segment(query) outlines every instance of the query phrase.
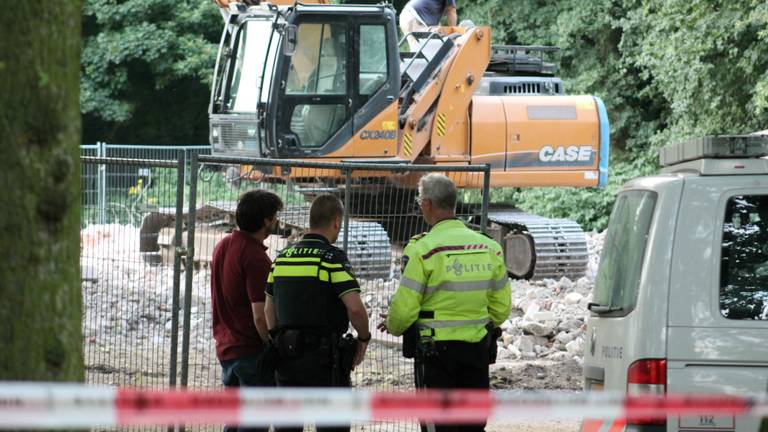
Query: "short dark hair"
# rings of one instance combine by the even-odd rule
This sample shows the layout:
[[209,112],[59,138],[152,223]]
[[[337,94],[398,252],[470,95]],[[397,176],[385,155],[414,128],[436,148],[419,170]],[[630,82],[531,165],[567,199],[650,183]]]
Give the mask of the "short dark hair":
[[341,201],[337,196],[330,194],[324,194],[317,197],[312,203],[310,210],[310,229],[327,228],[335,218],[341,216],[343,213],[343,205]]
[[282,200],[275,193],[264,190],[251,190],[241,195],[238,201],[236,213],[236,221],[238,228],[242,231],[249,233],[254,233],[261,229],[265,224],[265,220],[274,218],[278,211],[282,210],[283,206]]

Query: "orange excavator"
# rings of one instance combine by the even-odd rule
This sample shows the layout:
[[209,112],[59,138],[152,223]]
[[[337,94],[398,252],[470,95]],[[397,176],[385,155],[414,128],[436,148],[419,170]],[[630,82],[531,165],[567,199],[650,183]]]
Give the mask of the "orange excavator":
[[[490,28],[465,23],[456,27],[439,27],[398,37],[396,13],[390,5],[339,5],[286,2],[248,4],[217,0],[225,22],[215,73],[210,108],[210,139],[214,155],[329,161],[366,161],[381,164],[431,164],[438,172],[441,166],[479,164],[491,165],[490,187],[598,187],[606,184],[609,152],[609,126],[605,108],[599,97],[565,95],[562,81],[555,76],[555,65],[544,60],[555,48],[526,46],[492,46]],[[505,248],[510,275],[526,278],[581,276],[587,267],[586,239],[579,225],[571,221],[549,219],[517,211],[496,209],[489,213],[489,220],[497,228],[497,238]],[[416,178],[404,178],[381,172],[389,183],[415,196]],[[482,188],[482,182],[469,176],[454,176],[458,188]],[[384,205],[394,213],[414,212],[412,200]],[[325,180],[298,168],[291,170],[288,181],[312,177],[321,183]],[[277,169],[268,173],[258,173],[259,180],[286,181]],[[368,195],[357,203],[386,198],[367,188],[355,192]],[[249,166],[234,174],[246,179],[254,173]]]

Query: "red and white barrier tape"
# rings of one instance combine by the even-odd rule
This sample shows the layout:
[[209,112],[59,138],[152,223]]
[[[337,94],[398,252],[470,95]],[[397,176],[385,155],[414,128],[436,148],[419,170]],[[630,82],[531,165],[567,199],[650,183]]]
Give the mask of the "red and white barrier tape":
[[74,428],[155,425],[236,424],[254,426],[273,425],[297,425],[307,422],[325,425],[353,422],[420,420],[438,423],[470,422],[474,420],[505,421],[595,418],[665,418],[669,415],[701,415],[768,416],[768,405],[765,397],[748,397],[681,395],[628,397],[622,394],[600,393],[578,393],[496,392],[465,390],[398,392],[335,388],[246,388],[216,391],[206,390],[156,390],[122,389],[71,384],[56,384],[21,382],[0,382],[0,429],[37,428]]

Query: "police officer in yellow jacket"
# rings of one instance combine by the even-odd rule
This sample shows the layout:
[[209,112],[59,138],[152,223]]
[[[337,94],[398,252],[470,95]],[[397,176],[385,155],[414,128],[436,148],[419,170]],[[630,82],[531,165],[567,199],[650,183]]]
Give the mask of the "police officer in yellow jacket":
[[[489,349],[496,350],[496,342],[489,334],[489,327],[498,327],[509,317],[511,298],[511,289],[500,245],[484,235],[471,230],[455,217],[456,189],[451,180],[442,174],[430,174],[420,179],[418,200],[425,220],[431,227],[429,232],[413,237],[404,251],[402,279],[390,305],[386,320],[379,325],[379,329],[397,336],[418,331],[415,361],[415,378],[417,387],[438,388],[489,388]],[[483,431],[484,423],[471,425],[437,425],[436,431]]]

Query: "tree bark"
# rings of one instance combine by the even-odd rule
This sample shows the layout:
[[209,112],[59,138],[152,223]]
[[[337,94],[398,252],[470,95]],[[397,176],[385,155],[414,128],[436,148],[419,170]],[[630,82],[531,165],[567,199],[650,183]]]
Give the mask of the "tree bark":
[[79,93],[81,0],[46,0],[38,1],[3,2],[0,17],[0,184],[0,327],[0,380],[82,381],[84,377],[82,351],[82,305],[79,270],[80,178],[79,150],[80,134]]

